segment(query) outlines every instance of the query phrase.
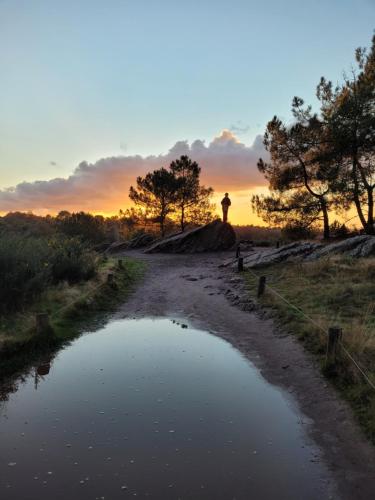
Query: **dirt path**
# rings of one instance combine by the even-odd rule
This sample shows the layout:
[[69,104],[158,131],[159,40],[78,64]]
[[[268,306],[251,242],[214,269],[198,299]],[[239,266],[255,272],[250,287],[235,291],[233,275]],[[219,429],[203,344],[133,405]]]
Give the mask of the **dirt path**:
[[166,316],[185,319],[193,326],[207,330],[227,340],[257,366],[266,380],[284,389],[298,405],[303,415],[301,423],[322,452],[322,457],[328,468],[327,497],[337,486],[340,498],[354,500],[375,498],[375,450],[366,440],[353,419],[351,410],[320,374],[312,358],[292,336],[280,334],[270,320],[261,319],[254,313],[245,310],[247,301],[240,278],[227,269],[219,268],[220,263],[233,254],[177,255],[146,255],[135,251],[126,254],[148,261],[148,268],[144,281],[120,311],[119,316],[136,318]]

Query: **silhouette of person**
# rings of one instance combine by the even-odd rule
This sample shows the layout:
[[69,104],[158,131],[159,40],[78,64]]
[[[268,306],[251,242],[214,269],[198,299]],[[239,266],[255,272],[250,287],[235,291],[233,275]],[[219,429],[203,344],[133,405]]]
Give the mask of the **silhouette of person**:
[[225,196],[221,202],[223,214],[223,222],[225,222],[225,224],[228,220],[228,214],[229,206],[231,206],[231,201],[229,198],[229,197],[228,193],[225,193]]

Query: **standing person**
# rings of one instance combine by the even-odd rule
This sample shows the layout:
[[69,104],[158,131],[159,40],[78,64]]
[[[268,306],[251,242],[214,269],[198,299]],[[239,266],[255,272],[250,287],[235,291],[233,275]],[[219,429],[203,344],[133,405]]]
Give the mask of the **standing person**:
[[223,214],[223,221],[225,224],[228,220],[228,214],[229,206],[231,206],[231,201],[229,198],[229,197],[228,193],[225,193],[225,196],[221,202]]

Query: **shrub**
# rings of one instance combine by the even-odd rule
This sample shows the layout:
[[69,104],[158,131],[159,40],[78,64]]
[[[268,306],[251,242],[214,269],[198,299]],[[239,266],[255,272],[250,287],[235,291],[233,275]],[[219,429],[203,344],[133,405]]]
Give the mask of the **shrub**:
[[70,283],[74,283],[92,278],[95,274],[96,270],[96,257],[94,252],[88,250],[86,246],[77,238],[70,238],[56,237],[49,242],[51,251],[50,260],[52,278],[54,283],[62,281],[66,281]]
[[20,309],[37,298],[49,285],[65,281],[71,283],[89,279],[96,273],[97,260],[94,253],[89,251],[79,239],[59,236],[52,239],[40,237],[24,237],[18,234],[2,234],[0,238],[0,314]]
[[62,211],[56,216],[55,223],[58,231],[69,237],[79,237],[84,241],[90,243],[98,243],[103,241],[106,237],[105,222],[103,216],[95,216],[91,214],[83,212],[73,213]]
[[49,260],[49,255],[50,251],[48,247],[47,240],[36,238],[22,238],[21,236],[15,234],[0,237],[0,309],[3,313],[8,310],[17,309],[24,303],[29,302],[37,296],[47,285],[50,281]]
[[289,240],[294,241],[302,240],[307,239],[314,239],[317,234],[316,230],[312,227],[308,227],[302,223],[300,224],[295,223],[291,224],[287,224],[281,231],[283,237]]

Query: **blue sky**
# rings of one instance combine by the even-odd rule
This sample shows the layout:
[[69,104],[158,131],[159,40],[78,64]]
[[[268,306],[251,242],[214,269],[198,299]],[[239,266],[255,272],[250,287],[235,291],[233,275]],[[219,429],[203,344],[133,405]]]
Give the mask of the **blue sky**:
[[291,99],[296,94],[314,103],[315,87],[321,75],[337,81],[353,61],[354,49],[358,46],[368,46],[375,26],[375,0],[271,0],[264,2],[250,0],[212,1],[147,0],[119,1],[0,0],[0,60],[2,69],[0,83],[0,187],[13,186],[19,182],[68,176],[82,160],[93,162],[106,156],[166,153],[177,141],[201,139],[209,142],[224,129],[234,128],[240,141],[248,145],[263,131],[266,123],[275,113],[288,120]]

